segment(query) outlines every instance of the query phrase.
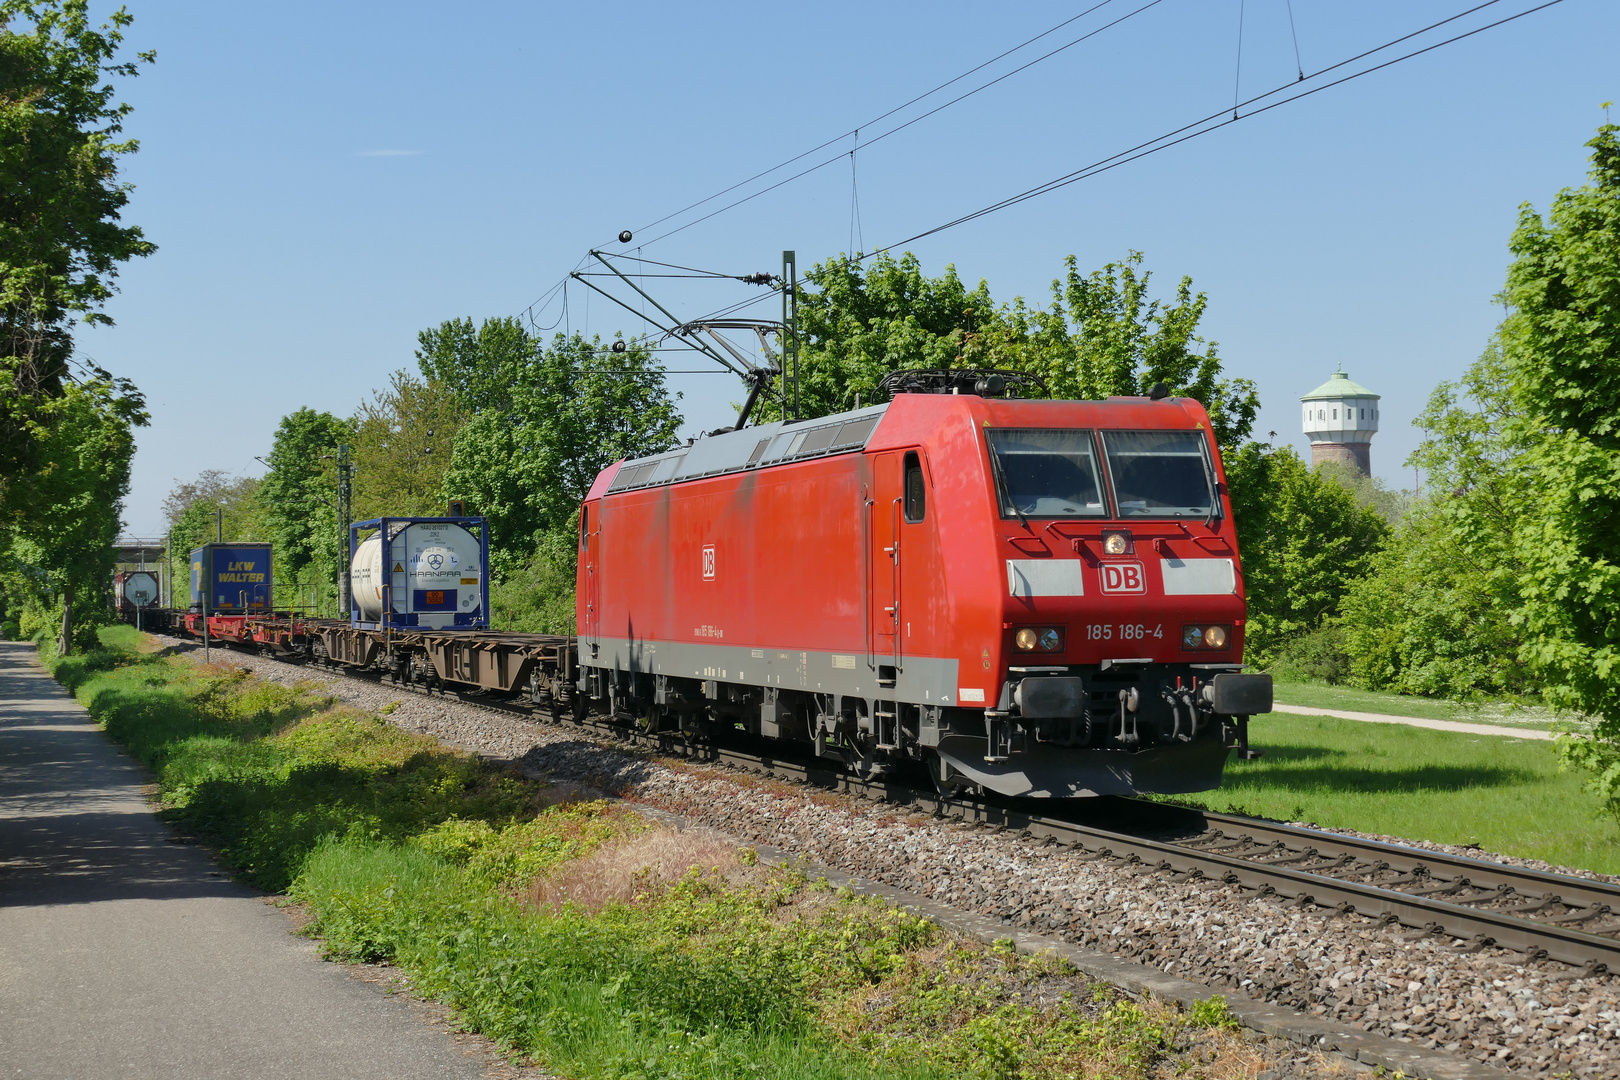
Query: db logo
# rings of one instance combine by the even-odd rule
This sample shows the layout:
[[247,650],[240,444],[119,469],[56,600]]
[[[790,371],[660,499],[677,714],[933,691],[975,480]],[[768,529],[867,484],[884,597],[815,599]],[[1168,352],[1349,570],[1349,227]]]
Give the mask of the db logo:
[[1100,566],[1101,588],[1104,593],[1145,593],[1143,570],[1142,563],[1127,562],[1125,563],[1105,563]]
[[707,545],[702,548],[702,577],[706,580],[713,580],[716,575],[716,561],[715,546]]

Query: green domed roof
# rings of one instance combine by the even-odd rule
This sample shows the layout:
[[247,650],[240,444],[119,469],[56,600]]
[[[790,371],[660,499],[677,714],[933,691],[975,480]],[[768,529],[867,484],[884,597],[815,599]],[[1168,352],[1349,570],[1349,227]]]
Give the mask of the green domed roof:
[[1343,371],[1333,373],[1329,381],[1299,399],[1302,401],[1349,398],[1380,398],[1380,395],[1374,393],[1352,380]]

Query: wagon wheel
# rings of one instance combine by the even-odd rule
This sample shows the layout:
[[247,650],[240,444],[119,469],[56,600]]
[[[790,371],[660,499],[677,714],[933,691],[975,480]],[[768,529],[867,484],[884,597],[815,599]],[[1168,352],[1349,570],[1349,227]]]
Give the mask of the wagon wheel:
[[636,729],[643,734],[650,735],[655,734],[662,729],[664,716],[664,708],[654,704],[648,704],[640,710],[635,725]]
[[546,713],[550,722],[556,725],[561,725],[568,714],[563,696],[560,692],[559,681],[553,681],[546,690]]

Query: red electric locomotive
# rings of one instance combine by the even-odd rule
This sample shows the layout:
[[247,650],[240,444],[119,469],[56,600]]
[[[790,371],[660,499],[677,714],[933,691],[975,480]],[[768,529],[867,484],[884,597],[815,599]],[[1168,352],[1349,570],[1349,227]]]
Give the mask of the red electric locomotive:
[[600,473],[581,511],[577,605],[580,688],[614,713],[648,728],[738,726],[765,737],[794,739],[869,776],[920,761],[944,790],[975,788],[1020,796],[1053,797],[1206,790],[1218,786],[1230,745],[1246,743],[1247,718],[1271,708],[1270,676],[1242,673],[1244,589],[1230,507],[1211,426],[1203,406],[1189,399],[1116,398],[1100,402],[1002,399],[959,393],[897,393],[890,403],[808,421],[766,424],[711,436],[663,455],[618,463]]

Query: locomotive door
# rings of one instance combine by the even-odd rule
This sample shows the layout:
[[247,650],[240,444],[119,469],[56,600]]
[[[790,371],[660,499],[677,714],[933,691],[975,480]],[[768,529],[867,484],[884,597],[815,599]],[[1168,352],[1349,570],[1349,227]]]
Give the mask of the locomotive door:
[[903,557],[900,526],[903,498],[903,453],[889,452],[871,456],[872,479],[866,506],[869,546],[867,561],[869,608],[868,642],[869,664],[878,670],[881,682],[892,678],[902,665],[901,605]]
[[580,636],[594,641],[599,634],[600,607],[599,571],[598,564],[600,557],[600,522],[594,519],[589,503],[583,503],[580,512],[580,559],[583,570],[584,590],[580,625],[578,631]]

